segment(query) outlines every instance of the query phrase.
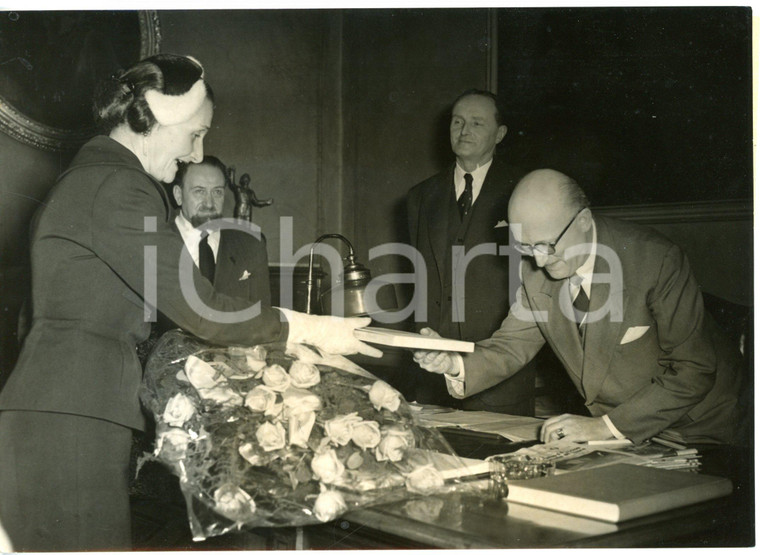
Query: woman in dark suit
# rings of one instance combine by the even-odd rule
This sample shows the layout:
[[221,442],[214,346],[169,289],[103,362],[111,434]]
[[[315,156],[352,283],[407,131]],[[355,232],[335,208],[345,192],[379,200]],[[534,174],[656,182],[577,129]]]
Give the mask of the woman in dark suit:
[[[310,343],[333,353],[381,355],[379,351],[354,339],[353,330],[368,323],[370,319],[345,319],[304,315],[283,309],[264,308],[254,317],[244,311],[249,301],[221,295],[193,268],[197,300],[190,303],[181,290],[177,262],[184,241],[172,228],[171,204],[160,182],[172,182],[179,162],[199,162],[203,156],[203,139],[210,127],[213,114],[213,92],[203,78],[202,66],[193,58],[164,54],[145,59],[129,69],[112,76],[95,94],[95,117],[106,133],[84,144],[67,171],[61,175],[34,221],[31,247],[33,323],[16,366],[0,397],[0,519],[17,551],[126,550],[130,548],[128,469],[132,428],[144,429],[137,393],[142,372],[134,347],[150,333],[146,315],[158,308],[181,327],[210,342],[225,345],[250,345],[274,341]],[[224,325],[211,311],[228,315]]]

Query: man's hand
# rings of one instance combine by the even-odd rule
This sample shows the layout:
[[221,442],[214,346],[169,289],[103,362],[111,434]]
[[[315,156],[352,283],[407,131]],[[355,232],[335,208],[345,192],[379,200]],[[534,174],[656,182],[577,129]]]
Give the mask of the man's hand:
[[587,417],[567,414],[563,414],[546,420],[542,427],[540,435],[540,440],[545,443],[562,439],[566,439],[577,442],[612,439],[614,436],[607,425],[601,417]]
[[[422,368],[432,373],[455,375],[456,371],[450,353],[439,351],[419,350],[414,352],[413,358]],[[420,332],[421,335],[436,337],[440,337],[440,335],[430,328],[423,328]]]

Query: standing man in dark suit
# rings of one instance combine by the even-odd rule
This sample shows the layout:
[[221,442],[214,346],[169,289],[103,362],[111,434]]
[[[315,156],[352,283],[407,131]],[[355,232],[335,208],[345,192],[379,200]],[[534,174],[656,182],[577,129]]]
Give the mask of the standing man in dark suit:
[[523,255],[521,293],[499,330],[476,346],[474,353],[461,355],[417,350],[414,358],[428,371],[446,374],[449,387],[455,395],[465,396],[490,387],[514,374],[548,342],[585,402],[590,416],[564,414],[547,420],[541,430],[542,442],[565,438],[578,442],[619,438],[639,443],[667,429],[688,443],[734,442],[739,422],[737,399],[741,384],[738,350],[731,348],[704,307],[702,294],[681,248],[649,228],[592,214],[585,194],[572,179],[554,170],[535,170],[520,181],[509,203],[509,221],[517,243],[514,247]]
[[[516,168],[494,157],[496,147],[505,137],[507,130],[496,96],[487,91],[473,89],[462,93],[453,103],[450,125],[450,142],[457,161],[451,166],[412,188],[408,194],[407,205],[411,244],[422,254],[427,270],[427,281],[416,283],[416,328],[433,327],[444,337],[472,341],[488,338],[506,317],[509,305],[509,257],[498,255],[498,245],[508,243],[507,206],[512,189],[521,175]],[[463,402],[463,408],[519,414],[533,414],[534,405],[535,369],[530,365],[506,382]],[[415,370],[414,396],[418,402],[457,406],[458,402],[448,394],[443,378]]]
[[246,298],[253,302],[261,301],[263,306],[271,306],[271,300],[266,243],[263,235],[256,237],[242,230],[228,229],[214,230],[206,235],[197,229],[201,225],[215,219],[221,218],[227,184],[227,173],[225,165],[216,157],[207,154],[200,163],[180,165],[171,191],[181,211],[174,220],[174,225],[182,237],[191,256],[203,275],[212,282],[216,291],[227,295]]

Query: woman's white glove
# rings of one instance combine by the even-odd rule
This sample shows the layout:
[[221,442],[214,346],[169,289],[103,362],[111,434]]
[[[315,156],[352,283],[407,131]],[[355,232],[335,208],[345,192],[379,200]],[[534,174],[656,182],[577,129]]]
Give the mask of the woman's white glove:
[[358,318],[344,318],[340,317],[311,315],[277,307],[287,318],[289,325],[288,343],[300,343],[312,345],[327,353],[345,355],[360,353],[377,358],[382,357],[382,351],[368,345],[357,339],[354,335],[354,330],[368,325],[371,321],[370,317]]

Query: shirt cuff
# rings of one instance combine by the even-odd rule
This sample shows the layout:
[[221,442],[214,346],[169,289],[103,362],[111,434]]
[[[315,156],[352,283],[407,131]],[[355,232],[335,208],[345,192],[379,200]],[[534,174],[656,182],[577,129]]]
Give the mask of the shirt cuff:
[[458,353],[451,353],[451,360],[454,367],[457,371],[457,373],[453,375],[446,374],[444,375],[449,393],[456,398],[464,398],[465,380],[465,371],[463,359]]
[[608,415],[604,414],[602,418],[610,431],[617,439],[627,439],[625,435],[620,432],[615,426],[610,419]]

